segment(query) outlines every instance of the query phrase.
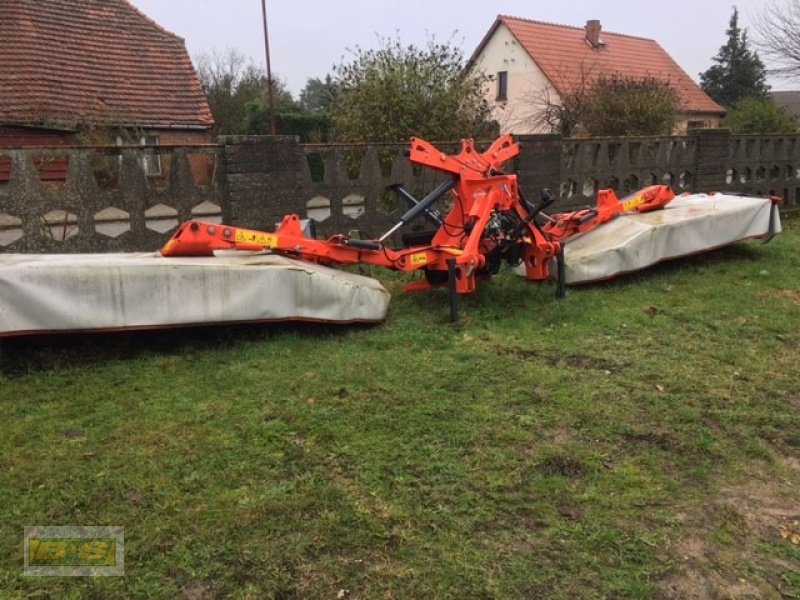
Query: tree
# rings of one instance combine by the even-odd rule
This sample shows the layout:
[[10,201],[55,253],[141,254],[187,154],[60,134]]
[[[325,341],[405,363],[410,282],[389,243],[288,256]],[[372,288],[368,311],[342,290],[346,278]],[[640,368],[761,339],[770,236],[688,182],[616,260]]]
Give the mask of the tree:
[[588,66],[582,63],[579,68],[577,79],[570,69],[559,69],[553,76],[552,80],[561,89],[570,90],[554,97],[552,87],[548,84],[533,92],[528,99],[528,104],[533,107],[532,113],[525,119],[531,121],[536,130],[542,130],[560,134],[565,137],[569,137],[577,133],[581,130],[586,107],[586,103],[592,84],[592,76],[593,66]]
[[723,126],[730,128],[736,134],[758,134],[791,133],[797,132],[800,123],[784,109],[778,106],[772,99],[762,100],[747,97],[730,110],[723,122]]
[[334,83],[336,90],[331,107],[331,115],[336,138],[342,141],[397,141],[407,139],[413,135],[436,140],[456,139],[464,137],[493,137],[497,130],[484,95],[484,88],[487,78],[484,74],[467,71],[462,50],[449,43],[440,44],[431,39],[425,48],[402,45],[400,41],[380,38],[378,49],[366,50],[356,46],[350,62],[344,61],[334,67]]
[[[197,72],[215,121],[215,133],[222,135],[243,133],[245,124],[246,106],[250,102],[265,98],[267,93],[266,78],[264,71],[257,67],[236,50],[229,47],[223,54],[216,51],[200,54],[197,58]],[[295,105],[292,97],[281,80],[273,78],[272,84],[276,107],[289,107]]]
[[595,136],[657,135],[668,134],[673,130],[677,118],[679,104],[677,94],[668,82],[653,77],[637,78],[612,75],[598,77],[593,83],[588,94],[584,99],[580,117],[581,128],[585,133]]
[[790,77],[800,75],[800,0],[770,0],[754,20],[754,27],[757,34],[756,44],[773,67],[770,71],[780,76]]
[[[292,135],[299,136],[302,142],[322,143],[329,141],[330,119],[327,114],[315,114],[304,111],[299,108],[276,110],[276,133],[280,135]],[[270,131],[270,118],[269,111],[264,100],[260,99],[247,103],[242,129],[242,134],[253,135],[264,135]]]
[[743,99],[751,97],[759,99],[765,99],[770,87],[766,84],[766,70],[757,53],[750,49],[747,31],[740,28],[738,24],[738,10],[734,7],[727,32],[728,39],[725,45],[721,47],[710,68],[700,75],[702,89],[719,104],[728,107],[733,106]]
[[532,109],[527,119],[527,125],[532,124],[538,130],[561,134],[564,138],[577,135],[609,136],[670,134],[674,127],[679,111],[679,100],[676,92],[668,82],[652,77],[627,77],[620,74],[603,74],[597,62],[591,61],[576,66],[570,65],[557,69],[551,77],[552,84],[560,91],[556,95],[550,84],[528,95],[528,105]]
[[336,88],[330,74],[327,74],[324,81],[317,78],[309,78],[304,88],[300,94],[299,103],[301,108],[306,111],[313,114],[329,114],[330,108]]
[[[301,94],[299,103],[293,104],[283,102],[278,105],[275,120],[277,134],[299,136],[302,142],[328,142],[331,127],[329,113],[330,102],[335,88],[329,74],[324,82],[316,78],[309,79]],[[262,135],[270,131],[270,114],[264,96],[246,103],[242,129],[242,133],[254,135]]]

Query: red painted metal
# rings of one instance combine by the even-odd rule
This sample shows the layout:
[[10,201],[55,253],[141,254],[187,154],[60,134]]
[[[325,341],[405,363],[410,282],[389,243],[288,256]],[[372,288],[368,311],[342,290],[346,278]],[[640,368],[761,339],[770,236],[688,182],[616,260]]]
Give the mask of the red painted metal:
[[626,212],[647,212],[663,208],[675,197],[675,193],[668,185],[656,185],[647,187],[621,199],[617,198],[616,193],[611,189],[599,189],[596,207],[578,210],[554,215],[549,222],[542,227],[543,231],[549,238],[563,241],[573,236],[585,233]]

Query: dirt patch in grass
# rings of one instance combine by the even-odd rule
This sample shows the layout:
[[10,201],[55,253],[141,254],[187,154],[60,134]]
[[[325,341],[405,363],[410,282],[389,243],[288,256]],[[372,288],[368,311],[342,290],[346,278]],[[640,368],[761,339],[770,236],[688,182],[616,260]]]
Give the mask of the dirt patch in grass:
[[543,459],[538,465],[539,472],[545,475],[559,475],[572,478],[584,474],[585,468],[582,462],[572,457],[565,455],[555,455]]
[[584,516],[584,512],[581,508],[570,503],[563,502],[558,504],[556,508],[560,516],[566,520],[571,521],[580,521]]
[[61,432],[61,435],[66,439],[70,440],[82,438],[86,436],[86,431],[82,429],[69,429]]
[[666,452],[680,451],[683,445],[676,435],[667,431],[655,430],[650,431],[635,431],[626,433],[625,436],[626,441],[647,446],[653,446]]
[[502,355],[508,355],[523,360],[541,359],[553,366],[557,366],[563,361],[567,366],[579,369],[596,370],[612,373],[620,371],[625,365],[619,364],[613,361],[600,357],[576,353],[563,355],[555,353],[542,353],[536,350],[509,346],[498,346],[497,351]]
[[788,300],[799,306],[800,306],[800,290],[785,289],[783,290],[779,290],[776,294],[777,297],[782,300]]
[[194,582],[187,585],[182,591],[178,597],[181,600],[210,600],[217,597],[211,585],[205,582]]
[[[575,368],[591,370],[598,370],[610,373],[618,372],[623,366],[607,359],[581,354],[571,354],[563,357],[563,361],[569,366]],[[553,365],[558,364],[558,357],[551,358]]]
[[777,300],[783,302],[788,302],[798,306],[800,306],[800,290],[794,289],[782,289],[776,290],[765,290],[758,293],[757,298],[764,301],[773,303]]
[[673,543],[672,550],[677,566],[660,584],[661,595],[665,598],[700,599],[710,598],[755,599],[776,599],[796,597],[799,591],[789,575],[798,571],[797,561],[791,558],[793,554],[792,542],[785,534],[800,517],[800,500],[787,483],[779,480],[767,481],[753,480],[741,485],[723,489],[709,504],[681,517],[684,528],[688,533]]
[[537,359],[543,356],[539,351],[533,349],[529,349],[512,346],[497,346],[496,349],[499,354],[511,356],[523,360]]

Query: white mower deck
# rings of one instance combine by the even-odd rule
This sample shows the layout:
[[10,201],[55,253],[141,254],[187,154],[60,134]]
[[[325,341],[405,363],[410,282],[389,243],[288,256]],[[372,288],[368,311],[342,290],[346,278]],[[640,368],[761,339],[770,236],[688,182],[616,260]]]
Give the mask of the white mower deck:
[[385,320],[390,294],[374,279],[274,255],[239,253],[219,253],[216,257],[166,258],[156,253],[49,255],[0,254],[0,337],[54,333],[166,328],[202,324],[284,321],[306,321],[326,323],[369,323]]
[[646,268],[662,261],[699,253],[751,238],[769,238],[782,230],[777,205],[765,198],[743,197],[720,194],[695,194],[677,197],[663,209],[645,213],[626,213],[581,236],[569,240],[565,246],[566,284],[577,284],[604,280]]

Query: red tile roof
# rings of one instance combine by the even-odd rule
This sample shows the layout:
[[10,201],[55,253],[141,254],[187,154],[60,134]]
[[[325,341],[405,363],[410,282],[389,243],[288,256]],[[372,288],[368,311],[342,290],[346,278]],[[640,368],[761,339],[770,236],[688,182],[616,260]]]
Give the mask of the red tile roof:
[[182,38],[163,29],[124,0],[0,0],[0,123],[70,123],[93,122],[143,126],[189,128],[213,126],[213,118]]
[[504,24],[541,69],[559,93],[567,93],[582,80],[582,71],[593,76],[617,74],[628,77],[641,78],[649,76],[670,82],[678,94],[684,112],[724,113],[725,109],[713,101],[687,74],[655,40],[602,31],[599,39],[606,44],[602,49],[592,48],[585,39],[586,33],[584,27],[573,27],[500,15],[473,55],[474,61],[500,24]]

